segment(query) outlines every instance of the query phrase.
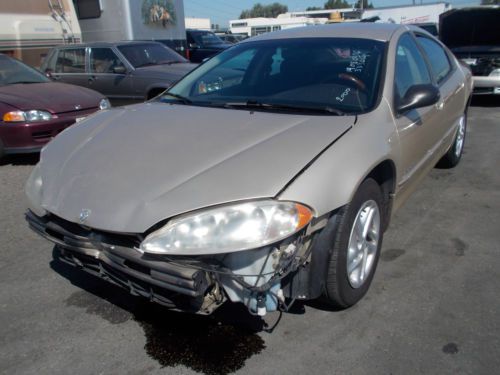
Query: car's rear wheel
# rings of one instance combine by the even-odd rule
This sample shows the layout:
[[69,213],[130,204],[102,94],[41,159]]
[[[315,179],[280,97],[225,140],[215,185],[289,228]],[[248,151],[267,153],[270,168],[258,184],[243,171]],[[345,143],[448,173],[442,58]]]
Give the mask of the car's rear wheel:
[[460,117],[457,131],[455,137],[451,146],[447,152],[440,160],[437,165],[437,167],[442,168],[452,168],[456,166],[459,162],[462,156],[466,133],[467,123],[467,112],[463,112],[465,113]]
[[355,304],[366,294],[372,281],[376,269],[383,237],[383,226],[382,193],[380,187],[374,180],[369,178],[362,183],[350,204],[345,207],[340,214],[341,215],[335,236],[331,247],[324,293],[324,300],[334,306],[342,308],[346,308]]

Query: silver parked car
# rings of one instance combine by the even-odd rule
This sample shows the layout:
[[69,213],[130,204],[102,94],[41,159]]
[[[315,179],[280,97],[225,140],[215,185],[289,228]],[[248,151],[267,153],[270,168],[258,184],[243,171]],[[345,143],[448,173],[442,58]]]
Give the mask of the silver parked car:
[[178,310],[208,314],[226,301],[243,302],[251,313],[260,315],[279,309],[286,310],[295,299],[313,299],[323,296],[330,304],[344,308],[357,303],[366,293],[373,278],[389,219],[437,162],[452,168],[459,162],[464,144],[467,110],[472,88],[471,73],[437,40],[420,28],[389,24],[366,24],[358,23],[299,28],[259,36],[243,42],[223,52],[198,67],[158,99],[142,104],[100,112],[59,135],[43,152],[25,187],[31,207],[26,216],[31,228],[57,245],[57,258],[121,286],[136,294]]
[[196,66],[160,42],[140,42],[124,41],[115,43],[103,42],[60,46],[53,49],[42,64],[41,70],[56,81],[78,85],[96,90],[109,98],[113,104],[129,104],[150,99],[160,94],[190,71]]

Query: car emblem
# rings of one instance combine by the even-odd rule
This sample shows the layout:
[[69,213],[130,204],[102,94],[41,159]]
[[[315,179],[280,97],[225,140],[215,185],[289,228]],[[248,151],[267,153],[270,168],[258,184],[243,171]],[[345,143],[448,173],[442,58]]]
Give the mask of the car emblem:
[[82,209],[81,213],[80,211],[79,219],[80,223],[84,224],[90,215],[91,213],[91,210],[87,209]]
[[82,106],[80,105],[75,105],[74,109],[75,107],[75,110],[80,110]]

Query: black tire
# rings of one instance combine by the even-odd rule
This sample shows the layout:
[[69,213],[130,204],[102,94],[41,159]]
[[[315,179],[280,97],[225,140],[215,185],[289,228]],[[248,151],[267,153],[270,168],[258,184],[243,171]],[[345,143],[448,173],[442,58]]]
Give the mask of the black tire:
[[466,136],[467,124],[467,109],[465,110],[463,119],[464,123],[463,133],[461,141],[460,151],[457,151],[459,144],[461,133],[460,127],[458,128],[455,136],[453,142],[448,150],[439,161],[436,166],[438,168],[442,168],[447,169],[455,167],[460,161],[463,153],[463,149],[465,141]]
[[[332,239],[327,275],[323,295],[323,300],[327,303],[337,308],[347,308],[357,303],[367,292],[372,281],[378,262],[383,236],[383,199],[380,187],[375,180],[368,178],[361,184],[352,201],[339,212],[338,223],[335,234]],[[378,241],[374,255],[372,265],[364,280],[360,286],[353,287],[350,282],[347,270],[347,256],[350,238],[354,223],[361,208],[368,202],[374,202],[378,206],[379,216],[379,220]]]

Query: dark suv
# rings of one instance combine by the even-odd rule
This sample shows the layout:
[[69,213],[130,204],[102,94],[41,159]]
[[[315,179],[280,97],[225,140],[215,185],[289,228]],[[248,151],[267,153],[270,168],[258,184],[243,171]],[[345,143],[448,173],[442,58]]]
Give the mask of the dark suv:
[[212,32],[203,30],[194,30],[188,29],[186,32],[187,41],[188,45],[187,54],[188,59],[192,62],[199,63],[205,59],[214,55],[230,47],[233,44],[227,43]]
[[41,69],[54,80],[79,85],[93,89],[105,95],[115,104],[126,104],[145,100],[154,97],[162,92],[194,68],[196,65],[190,63],[184,58],[161,43],[155,42],[119,42],[115,43],[98,42],[85,44],[60,46],[52,50],[42,65]]

